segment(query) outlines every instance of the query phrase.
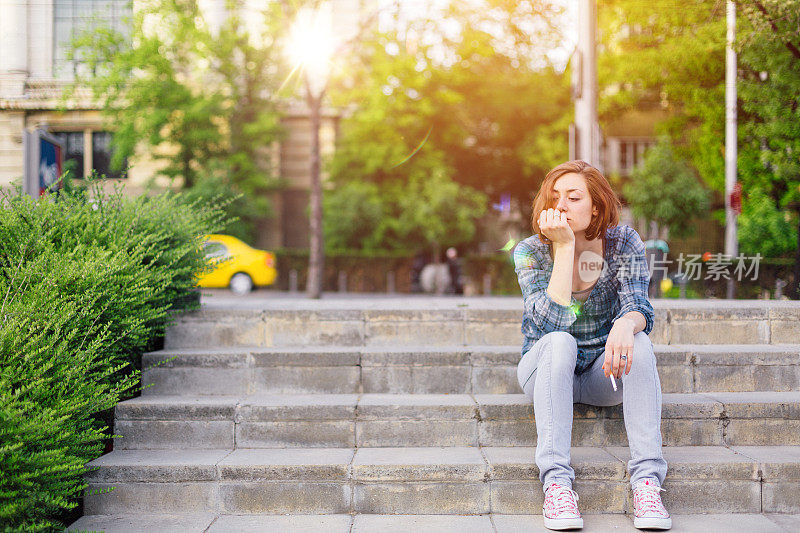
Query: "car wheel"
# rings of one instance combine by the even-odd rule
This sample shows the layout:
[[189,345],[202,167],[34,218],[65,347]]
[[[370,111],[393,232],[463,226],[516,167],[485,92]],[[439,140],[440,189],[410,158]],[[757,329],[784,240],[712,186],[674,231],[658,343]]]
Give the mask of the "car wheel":
[[242,295],[249,293],[253,287],[253,282],[250,276],[244,273],[239,272],[235,274],[231,279],[229,285],[230,288],[235,294]]

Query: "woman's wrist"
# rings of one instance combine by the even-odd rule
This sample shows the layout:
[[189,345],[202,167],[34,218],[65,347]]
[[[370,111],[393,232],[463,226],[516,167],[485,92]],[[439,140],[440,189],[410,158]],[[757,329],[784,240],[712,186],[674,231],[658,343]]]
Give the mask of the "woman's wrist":
[[630,326],[631,330],[635,330],[636,326],[636,322],[632,319],[624,317],[621,317],[616,320],[614,324],[616,325],[618,323],[623,322],[623,325],[627,325]]
[[575,241],[573,240],[569,240],[571,241],[552,241],[552,243],[554,250],[563,248],[570,249],[574,250],[575,245]]

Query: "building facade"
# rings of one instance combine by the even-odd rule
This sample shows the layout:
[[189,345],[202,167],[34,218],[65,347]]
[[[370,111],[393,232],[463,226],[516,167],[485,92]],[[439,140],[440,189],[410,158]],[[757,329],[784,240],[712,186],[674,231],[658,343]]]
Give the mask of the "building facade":
[[[64,141],[68,165],[77,177],[87,177],[94,171],[109,177],[108,183],[119,182],[129,194],[141,194],[147,182],[158,172],[155,163],[143,151],[128,163],[129,171],[123,176],[110,170],[110,143],[113,127],[105,123],[100,110],[87,91],[78,90],[66,110],[60,109],[63,89],[80,73],[84,65],[69,58],[69,46],[73,37],[99,23],[125,32],[127,19],[137,4],[128,0],[0,0],[0,187],[7,188],[22,178],[24,165],[23,135],[25,131],[43,127]],[[289,186],[271,196],[275,216],[259,230],[256,246],[268,248],[308,248],[308,222],[306,212],[309,197],[311,132],[308,113],[302,99],[288,108],[284,120],[288,136],[280,143],[269,147],[273,166]],[[332,5],[332,22],[334,33],[343,40],[352,37],[375,0],[335,0]],[[332,153],[335,145],[338,114],[332,110],[324,110],[320,138],[323,156]],[[197,0],[210,27],[218,26],[225,17],[225,0]],[[260,10],[264,2],[243,0],[244,9]],[[166,179],[157,183],[165,187],[170,184]]]

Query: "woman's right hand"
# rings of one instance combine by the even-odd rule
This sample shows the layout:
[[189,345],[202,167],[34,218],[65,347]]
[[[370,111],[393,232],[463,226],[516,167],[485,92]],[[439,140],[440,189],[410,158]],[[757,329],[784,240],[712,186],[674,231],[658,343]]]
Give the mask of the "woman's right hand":
[[565,244],[574,243],[575,239],[574,233],[567,220],[566,214],[553,208],[544,210],[540,214],[538,224],[542,234],[555,244]]

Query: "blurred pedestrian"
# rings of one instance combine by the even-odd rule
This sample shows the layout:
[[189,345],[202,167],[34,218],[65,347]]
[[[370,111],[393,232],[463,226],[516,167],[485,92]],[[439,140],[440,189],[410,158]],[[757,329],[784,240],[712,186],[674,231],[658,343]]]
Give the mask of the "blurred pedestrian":
[[446,252],[450,281],[449,285],[446,291],[447,294],[452,294],[463,295],[463,283],[461,262],[460,262],[456,248],[450,246]]
[[411,268],[411,293],[419,293],[423,292],[423,289],[421,281],[421,273],[428,262],[425,251],[421,250],[413,257]]

